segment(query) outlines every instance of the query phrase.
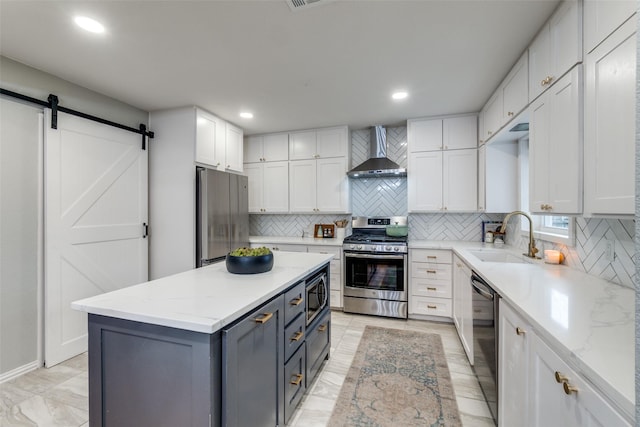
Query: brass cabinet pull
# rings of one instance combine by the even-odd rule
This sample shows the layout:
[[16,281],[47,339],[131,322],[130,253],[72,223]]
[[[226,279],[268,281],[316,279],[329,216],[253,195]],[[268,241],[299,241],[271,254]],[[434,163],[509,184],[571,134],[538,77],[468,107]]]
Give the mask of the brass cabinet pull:
[[290,305],[294,306],[298,306],[299,305],[304,301],[302,297],[299,297],[290,301]]
[[437,309],[437,306],[433,305],[428,305],[426,306],[430,309]]
[[563,382],[563,387],[565,394],[570,395],[573,393],[577,393],[579,389],[571,385],[567,382]]
[[[527,332],[525,330],[519,327],[516,327],[516,334],[519,335],[523,335]],[[557,375],[557,372],[556,373]]]
[[541,86],[545,86],[549,84],[553,79],[553,77],[549,76],[548,76],[541,81]]
[[429,255],[428,254],[427,259],[437,259],[437,256]]
[[318,329],[319,332],[324,332],[327,328],[327,324],[323,324],[319,326]]
[[297,374],[293,377],[295,378],[290,381],[291,386],[292,385],[296,385],[295,386],[301,385],[300,384],[303,378],[303,375],[301,374]]
[[299,341],[304,335],[304,333],[300,331],[297,331],[290,339],[290,341]]
[[431,269],[427,269],[426,272],[431,274],[435,274],[438,272],[435,270]]
[[434,287],[427,287],[427,290],[431,291],[435,291],[438,289]]
[[514,115],[514,113],[510,111],[506,114],[510,117]]
[[264,324],[265,323],[270,320],[273,316],[273,313],[265,313],[264,312],[263,317],[257,318],[254,319],[256,323]]
[[569,379],[558,371],[555,371],[555,378],[557,383],[566,383]]

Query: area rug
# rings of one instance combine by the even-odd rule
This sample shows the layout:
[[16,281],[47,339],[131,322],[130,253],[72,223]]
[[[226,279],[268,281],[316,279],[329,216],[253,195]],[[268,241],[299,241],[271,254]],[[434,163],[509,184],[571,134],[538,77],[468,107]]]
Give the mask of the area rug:
[[370,427],[423,426],[462,426],[440,335],[412,331],[366,326],[353,361],[341,390],[330,420],[328,426],[365,426]]

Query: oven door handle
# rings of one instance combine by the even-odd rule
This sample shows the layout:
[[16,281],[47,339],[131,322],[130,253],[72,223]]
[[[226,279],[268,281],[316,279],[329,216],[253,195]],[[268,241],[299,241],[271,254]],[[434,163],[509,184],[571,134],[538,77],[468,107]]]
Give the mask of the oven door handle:
[[387,259],[393,259],[402,260],[404,259],[404,255],[396,255],[376,254],[376,255],[356,253],[349,253],[345,252],[343,256],[350,258],[355,258],[378,259],[382,258]]

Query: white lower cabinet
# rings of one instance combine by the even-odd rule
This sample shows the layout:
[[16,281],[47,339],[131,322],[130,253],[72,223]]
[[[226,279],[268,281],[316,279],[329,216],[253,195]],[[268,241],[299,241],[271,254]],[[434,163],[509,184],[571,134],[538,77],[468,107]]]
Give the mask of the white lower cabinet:
[[451,251],[443,250],[411,249],[409,253],[409,317],[434,316],[451,318],[452,312],[452,268],[451,264],[452,256]]
[[559,426],[565,427],[632,426],[626,419],[608,403],[604,396],[595,391],[584,377],[567,364],[561,356],[544,341],[522,317],[501,299],[500,310],[499,372],[499,425],[504,427],[517,425],[538,427]]
[[461,342],[469,360],[470,364],[474,365],[473,332],[473,316],[472,293],[470,281],[471,275],[471,270],[458,256],[454,255],[453,258],[453,319]]
[[499,392],[498,401],[498,414],[499,426],[506,427],[522,425],[523,420],[529,420],[528,401],[529,396],[530,356],[530,349],[531,327],[508,305],[501,300],[499,310],[500,314],[499,323],[499,345],[498,362],[499,366],[498,387]]

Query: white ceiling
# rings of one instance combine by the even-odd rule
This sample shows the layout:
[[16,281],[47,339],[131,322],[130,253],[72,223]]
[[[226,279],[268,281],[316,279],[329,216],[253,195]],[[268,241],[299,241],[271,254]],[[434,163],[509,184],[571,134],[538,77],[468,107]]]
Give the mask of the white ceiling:
[[[356,129],[376,124],[392,125],[414,117],[479,111],[557,4],[557,0],[426,0],[334,1],[293,12],[284,0],[186,1],[14,1],[0,0],[0,54],[147,111],[196,104],[245,129],[247,134],[347,124]],[[86,34],[71,22],[76,13],[99,19],[107,28],[105,35]],[[407,89],[410,98],[400,102],[390,100],[392,90]],[[238,117],[240,110],[250,110],[256,115],[251,121]]]

